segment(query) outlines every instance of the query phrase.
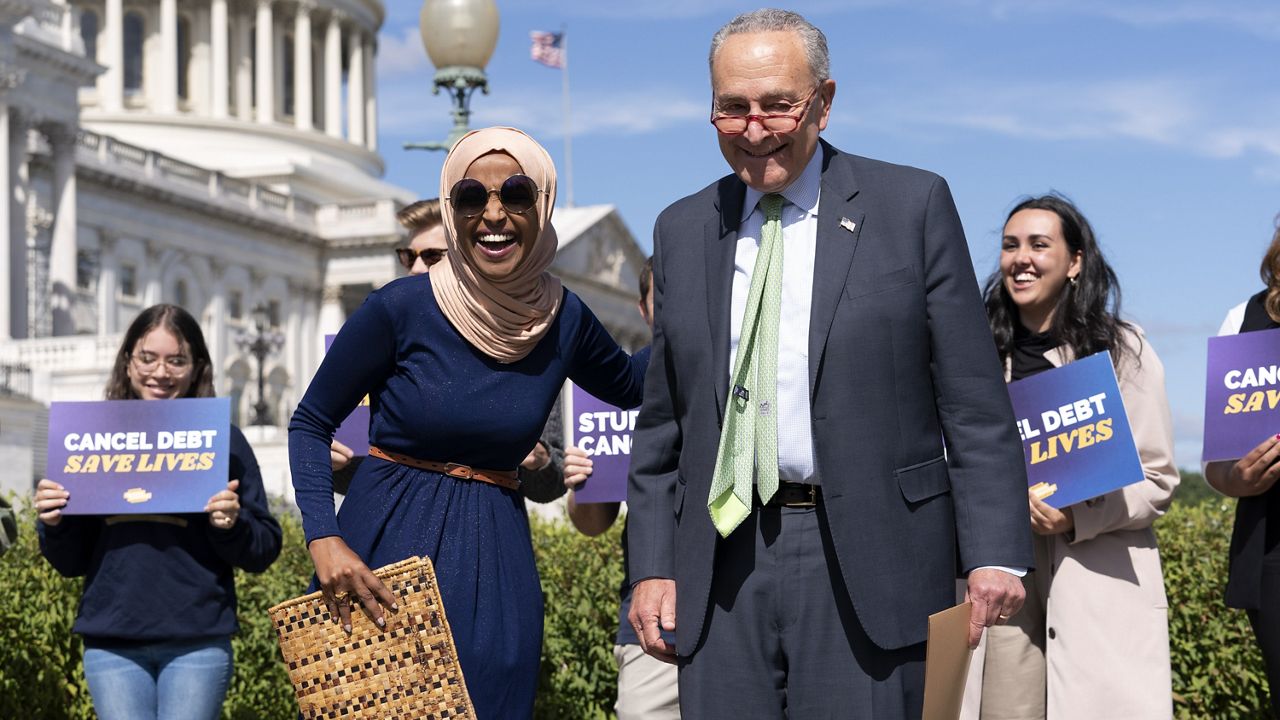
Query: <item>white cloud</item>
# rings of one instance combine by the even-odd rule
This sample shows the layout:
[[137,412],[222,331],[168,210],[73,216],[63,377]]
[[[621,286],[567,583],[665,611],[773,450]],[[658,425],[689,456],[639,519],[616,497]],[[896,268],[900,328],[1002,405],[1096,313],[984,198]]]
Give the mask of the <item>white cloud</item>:
[[1137,27],[1149,27],[1173,25],[1217,25],[1264,37],[1280,38],[1280,6],[1269,0],[1041,0],[1033,2],[1026,0],[960,0],[960,4],[973,8],[985,9],[996,20],[1005,20],[1015,16],[1067,14],[1100,17]]
[[379,78],[388,78],[409,74],[424,74],[428,79],[434,72],[426,54],[417,25],[402,28],[398,35],[391,32],[385,32],[379,36],[377,67]]

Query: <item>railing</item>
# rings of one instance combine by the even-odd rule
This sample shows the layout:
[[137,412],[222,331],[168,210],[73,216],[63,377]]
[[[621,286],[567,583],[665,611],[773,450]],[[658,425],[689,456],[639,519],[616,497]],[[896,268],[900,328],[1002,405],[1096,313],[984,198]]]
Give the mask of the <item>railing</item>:
[[0,348],[0,362],[45,370],[65,368],[96,368],[113,366],[123,334],[97,336],[64,336],[6,341]]
[[30,397],[32,392],[32,374],[29,366],[18,364],[0,363],[0,396],[19,396]]
[[384,199],[322,204],[248,180],[229,177],[220,172],[193,164],[107,136],[83,129],[76,135],[81,161],[92,159],[105,168],[119,168],[165,187],[205,197],[221,205],[238,205],[245,211],[258,214],[328,238],[376,237],[397,234],[399,226],[395,219],[397,205],[394,200]]

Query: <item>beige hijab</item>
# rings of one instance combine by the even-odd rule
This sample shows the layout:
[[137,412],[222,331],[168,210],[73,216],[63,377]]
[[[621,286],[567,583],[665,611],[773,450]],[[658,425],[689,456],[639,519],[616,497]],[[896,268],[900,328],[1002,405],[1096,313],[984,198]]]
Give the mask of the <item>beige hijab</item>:
[[[547,272],[555,256],[558,240],[550,221],[555,201],[557,177],[553,162],[544,148],[522,131],[506,127],[491,127],[469,132],[456,143],[446,158],[441,174],[441,190],[443,218],[449,253],[431,270],[430,277],[435,298],[449,321],[473,346],[499,362],[510,363],[524,358],[540,340],[555,319],[562,297],[561,280]],[[445,198],[475,160],[492,152],[503,152],[514,158],[526,175],[533,179],[540,191],[535,207],[540,223],[540,233],[514,270],[504,278],[487,277],[476,265],[469,250],[464,251],[455,230],[452,203]]]

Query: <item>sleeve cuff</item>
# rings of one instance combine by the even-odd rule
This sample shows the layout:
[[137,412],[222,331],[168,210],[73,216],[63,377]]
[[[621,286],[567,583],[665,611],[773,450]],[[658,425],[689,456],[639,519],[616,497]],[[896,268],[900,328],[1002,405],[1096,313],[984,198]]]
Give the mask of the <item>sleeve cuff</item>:
[[[992,566],[981,566],[973,569],[974,570],[989,569],[993,569],[1008,573],[1020,578],[1025,577],[1028,571],[1026,567]],[[969,571],[972,574],[973,570]]]

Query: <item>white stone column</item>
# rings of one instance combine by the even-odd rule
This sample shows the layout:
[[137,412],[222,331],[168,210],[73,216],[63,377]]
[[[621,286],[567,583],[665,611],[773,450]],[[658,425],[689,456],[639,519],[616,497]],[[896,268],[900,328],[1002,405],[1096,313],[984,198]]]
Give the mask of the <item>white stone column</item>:
[[9,337],[17,339],[28,337],[28,313],[26,199],[27,191],[23,176],[23,168],[26,162],[28,120],[13,109],[8,115],[9,132],[7,137],[8,157],[8,192],[6,196],[9,209],[8,224],[8,289]]
[[325,131],[330,137],[342,138],[341,103],[341,83],[342,79],[341,56],[341,15],[336,11],[331,13],[326,30],[325,50]]
[[[14,304],[11,289],[13,273],[12,246],[20,239],[12,233],[13,194],[10,157],[11,148],[10,137],[10,114],[8,104],[0,96],[0,229],[4,230],[9,246],[0,248],[0,298],[6,301],[8,308],[0,312],[0,339],[9,339],[13,337],[11,330],[11,315]],[[18,266],[25,269],[25,263]]]
[[364,93],[364,34],[360,28],[354,26],[348,39],[347,116],[347,139],[351,144],[364,145],[365,110]]
[[221,119],[227,118],[229,113],[229,66],[228,43],[229,37],[227,0],[211,0],[211,28],[210,32],[211,42],[211,113],[214,118]]
[[57,126],[47,133],[53,150],[55,205],[56,210],[50,253],[49,286],[52,315],[52,330],[55,337],[74,334],[73,308],[77,292],[76,280],[77,266],[77,197],[75,168],[76,132],[74,126]]
[[[216,259],[210,266],[212,281],[210,289],[211,296],[208,306],[208,322],[205,326],[209,353],[214,365],[214,376],[224,383],[227,351],[227,304],[225,278],[225,265]],[[219,393],[225,393],[228,388],[225,384],[219,384],[218,389]]]
[[366,124],[365,131],[366,147],[370,150],[376,152],[378,148],[378,129],[376,91],[376,75],[375,52],[376,38],[371,37],[364,43],[365,53],[365,69],[366,73],[365,86]]
[[340,329],[345,321],[345,317],[342,306],[343,287],[339,285],[326,285],[323,290],[322,301],[318,323],[320,332],[324,334],[336,334]]
[[256,120],[262,124],[274,123],[275,109],[274,80],[274,56],[272,0],[256,0],[256,43],[255,58],[256,70],[255,74],[256,84]]
[[100,35],[104,48],[99,53],[102,64],[106,66],[106,71],[98,78],[98,93],[102,109],[107,112],[120,112],[123,108],[123,79],[124,51],[123,26],[123,0],[106,0],[103,27]]
[[98,288],[98,306],[99,310],[98,323],[99,333],[109,335],[117,332],[119,311],[117,305],[118,288],[117,283],[117,262],[112,251],[115,241],[105,233],[101,233],[99,240],[99,255],[101,259]]
[[300,130],[312,130],[313,101],[311,23],[311,13],[315,6],[313,0],[303,0],[298,6],[295,20],[294,41],[294,105],[295,127]]
[[253,68],[249,50],[253,39],[250,34],[251,24],[247,13],[241,12],[236,15],[232,24],[232,56],[234,60],[236,111],[237,118],[247,121],[253,119]]
[[176,113],[177,109],[178,81],[177,75],[179,71],[178,52],[178,40],[176,0],[160,0],[159,21],[161,60],[159,64],[159,90],[156,105],[158,112],[169,114]]

